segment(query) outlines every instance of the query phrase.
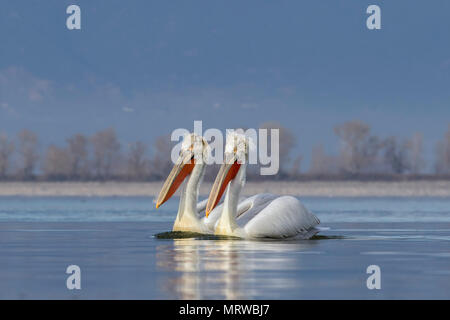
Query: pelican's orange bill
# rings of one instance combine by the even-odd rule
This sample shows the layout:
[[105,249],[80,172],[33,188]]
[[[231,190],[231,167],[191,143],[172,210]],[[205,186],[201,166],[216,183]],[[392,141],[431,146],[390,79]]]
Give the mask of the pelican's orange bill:
[[174,166],[163,186],[157,200],[156,207],[157,208],[168,200],[176,191],[185,179],[191,173],[194,168],[195,164],[194,160],[191,156],[191,159],[186,163],[183,161],[179,161],[180,163]]
[[241,165],[236,161],[234,161],[233,164],[223,164],[220,169],[213,186],[210,194],[206,208],[206,217],[208,217],[209,213],[216,207],[220,200],[228,184],[234,179],[237,174],[239,170]]

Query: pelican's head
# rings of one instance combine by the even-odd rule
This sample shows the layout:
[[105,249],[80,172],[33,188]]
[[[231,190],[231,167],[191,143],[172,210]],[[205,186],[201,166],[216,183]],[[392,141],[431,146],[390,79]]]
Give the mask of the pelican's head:
[[234,179],[235,179],[242,165],[248,163],[249,150],[252,143],[249,137],[247,137],[243,134],[232,132],[227,135],[224,157],[224,162],[221,167],[211,190],[206,208],[206,216],[208,217],[209,213],[216,207],[219,202],[229,183]]
[[203,167],[210,154],[210,148],[206,140],[202,137],[194,133],[192,133],[185,136],[182,143],[179,156],[174,166],[164,184],[161,190],[156,203],[156,208],[157,208],[169,199],[176,191],[182,183],[192,172],[196,166],[201,166]]

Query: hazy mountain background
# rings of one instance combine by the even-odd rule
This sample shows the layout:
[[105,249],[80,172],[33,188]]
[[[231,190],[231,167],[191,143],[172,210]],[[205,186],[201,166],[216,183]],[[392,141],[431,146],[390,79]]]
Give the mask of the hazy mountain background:
[[[37,133],[43,146],[63,143],[68,136],[77,133],[89,135],[108,127],[114,127],[122,143],[140,140],[151,144],[154,139],[179,127],[193,129],[193,120],[203,120],[204,128],[258,127],[263,121],[278,121],[293,132],[297,139],[296,152],[302,154],[307,167],[313,146],[322,143],[329,152],[337,152],[338,142],[332,128],[346,120],[359,119],[369,124],[376,135],[407,137],[416,132],[424,133],[425,158],[431,162],[436,143],[445,134],[450,117],[450,2],[442,0],[426,1],[193,1],[78,1],[48,0],[44,1],[4,0],[0,4],[0,131],[14,137],[24,127]],[[382,12],[382,30],[371,31],[366,28],[366,8],[371,4],[380,5]],[[81,6],[82,30],[69,31],[66,27],[66,9],[71,3]]]

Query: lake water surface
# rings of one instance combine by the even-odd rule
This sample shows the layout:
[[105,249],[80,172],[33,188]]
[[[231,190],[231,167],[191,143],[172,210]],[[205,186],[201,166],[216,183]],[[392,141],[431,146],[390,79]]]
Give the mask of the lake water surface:
[[[0,197],[0,299],[265,299],[446,299],[450,299],[450,198],[301,198],[302,202],[320,218],[322,227],[330,228],[320,233],[319,239],[298,241],[261,241],[198,239],[158,239],[153,235],[171,230],[179,199],[173,198],[158,210],[154,210],[153,198],[137,197],[86,198],[76,197]],[[68,290],[66,286],[66,267],[77,264],[81,269],[81,290]],[[381,270],[381,290],[369,290],[365,284],[369,275],[365,272],[369,265],[378,265]]]

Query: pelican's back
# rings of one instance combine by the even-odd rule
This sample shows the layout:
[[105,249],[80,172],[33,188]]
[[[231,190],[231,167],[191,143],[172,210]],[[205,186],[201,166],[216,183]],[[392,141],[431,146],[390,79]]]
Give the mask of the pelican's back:
[[297,198],[290,196],[284,196],[278,197],[274,195],[272,199],[267,194],[264,198],[268,201],[260,202],[260,207],[257,213],[253,212],[253,217],[247,220],[243,227],[249,238],[290,238],[294,237],[307,238],[315,234],[314,229],[320,222],[318,218],[306,209],[303,205]]

